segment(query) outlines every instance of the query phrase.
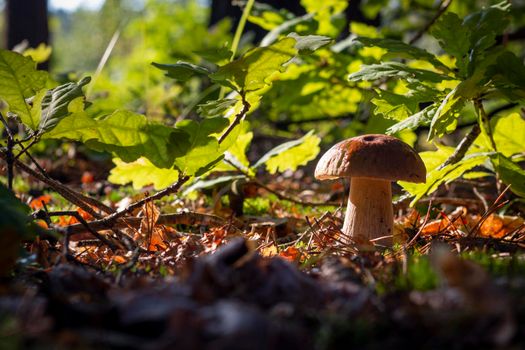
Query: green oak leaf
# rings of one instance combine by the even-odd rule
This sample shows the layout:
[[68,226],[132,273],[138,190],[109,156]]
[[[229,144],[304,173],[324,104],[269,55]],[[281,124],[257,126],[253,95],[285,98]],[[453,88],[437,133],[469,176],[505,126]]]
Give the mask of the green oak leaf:
[[318,23],[317,33],[323,35],[328,35],[334,37],[338,34],[341,29],[337,22],[337,20],[348,5],[348,0],[325,0],[321,1],[317,0],[301,0],[301,5],[305,8],[308,13],[313,14],[315,19]]
[[217,48],[207,48],[194,51],[193,52],[203,58],[211,62],[216,63],[224,61],[229,60],[232,55],[232,53],[230,49],[224,46],[223,47]]
[[448,12],[441,16],[431,29],[431,33],[438,41],[443,50],[456,58],[456,65],[462,75],[466,72],[466,68],[467,64],[466,60],[470,49],[470,31],[466,27],[462,25],[462,21],[456,13]]
[[420,60],[425,60],[432,64],[433,66],[442,71],[448,72],[449,68],[445,65],[434,55],[423,49],[410,45],[398,40],[390,39],[385,39],[362,37],[355,38],[355,40],[368,47],[380,47],[388,51],[387,55],[395,54],[395,57],[402,58],[408,58]]
[[272,149],[262,156],[253,166],[254,169],[266,164],[266,168],[271,174],[275,174],[277,171],[282,172],[289,169],[292,170],[296,170],[299,165],[304,165],[309,161],[315,158],[319,152],[320,148],[319,149],[320,138],[313,134],[313,130],[308,133],[299,139],[284,143]]
[[189,140],[183,142],[182,148],[177,140],[172,138],[171,143],[175,145],[182,151],[182,156],[175,158],[175,167],[187,175],[195,175],[208,170],[211,165],[214,165],[222,159],[223,153],[220,148],[217,138],[212,135],[222,131],[230,124],[227,118],[211,118],[198,122],[191,120],[184,120],[176,124],[176,128],[186,132],[189,136]]
[[209,101],[203,104],[199,104],[197,111],[199,115],[206,118],[210,118],[217,117],[221,116],[239,101],[235,99],[223,98],[225,99],[213,100]]
[[449,93],[441,103],[434,114],[431,122],[428,137],[429,141],[436,137],[440,137],[455,130],[456,128],[460,110],[462,109],[466,101],[460,92],[460,85],[459,85]]
[[425,126],[430,124],[437,109],[436,105],[431,105],[407,118],[391,126],[387,130],[387,134],[395,134],[404,130],[414,130],[421,126]]
[[164,168],[171,168],[175,157],[182,153],[170,143],[172,139],[177,139],[180,147],[184,142],[189,143],[189,137],[184,131],[158,124],[149,123],[145,116],[124,110],[119,110],[101,119],[95,119],[84,112],[75,113],[62,119],[54,129],[42,136],[46,138],[64,138],[83,142],[89,147],[101,151],[107,151],[113,153],[126,162],[131,162],[142,156],[146,157],[156,166]]
[[74,100],[78,98],[84,98],[84,95],[82,91],[82,87],[88,84],[92,78],[87,77],[76,83],[69,83],[61,85],[53,89],[47,91],[43,97],[41,103],[41,116],[38,128],[40,132],[47,132],[54,128],[62,119],[71,113],[68,108],[69,104]]
[[141,157],[130,163],[125,162],[118,158],[113,159],[115,166],[110,172],[108,179],[112,183],[124,185],[130,183],[132,183],[133,188],[137,190],[149,185],[153,185],[156,190],[162,190],[178,180],[179,176],[179,172],[175,169],[170,169],[160,168],[151,163],[146,157]]
[[513,53],[508,51],[505,51],[497,57],[495,64],[488,67],[485,75],[486,79],[490,79],[495,87],[499,90],[511,101],[525,101],[525,66],[522,60]]
[[498,175],[502,182],[510,186],[510,190],[521,197],[525,197],[525,171],[519,165],[515,163],[511,160],[500,153],[497,153],[491,156],[491,161]]
[[[511,113],[507,115],[502,115],[495,118],[491,119],[491,125],[493,138],[499,152],[506,157],[511,157],[515,155],[521,154],[525,155],[525,120],[521,117],[519,113]],[[478,137],[474,143],[483,150],[489,150],[493,148],[488,138],[484,138]]]
[[9,106],[8,110],[19,117],[21,121],[31,129],[36,130],[38,126],[38,120],[34,119],[35,117],[31,112],[31,108],[26,99],[35,96],[38,92],[44,88],[48,79],[48,73],[44,71],[40,71],[36,69],[36,63],[30,58],[14,52],[6,50],[0,50],[0,99],[4,101]]
[[164,71],[166,76],[174,79],[183,82],[188,80],[194,76],[199,75],[208,75],[212,72],[208,68],[200,66],[187,62],[179,61],[174,64],[165,64],[157,63],[153,62],[152,65]]
[[476,69],[477,65],[483,61],[485,56],[485,51],[495,45],[497,36],[502,34],[509,23],[509,10],[510,4],[506,2],[505,2],[485,8],[477,12],[471,14],[462,20],[456,14],[449,12],[444,14],[435,24],[432,28],[431,33],[438,41],[443,50],[456,58],[456,65],[459,70],[459,76],[464,78],[472,75]]
[[210,75],[211,79],[220,84],[231,88],[236,91],[245,93],[261,89],[271,84],[271,77],[276,73],[284,70],[284,65],[297,55],[298,51],[295,47],[296,40],[288,37],[282,39],[271,45],[266,47],[258,47],[251,50],[238,59],[218,68],[217,72]]
[[439,166],[454,152],[454,148],[450,147],[440,147],[437,151],[423,152],[420,155],[424,162],[427,169],[426,183],[421,184],[417,184],[401,181],[398,182],[406,191],[415,196],[411,204],[412,205],[424,196],[436,191],[440,185],[451,182],[461,176],[467,171],[475,167],[483,164],[493,154],[489,152],[485,153],[478,153],[468,154],[461,160],[457,163],[448,165],[440,169]]
[[320,48],[329,44],[332,40],[330,37],[318,35],[311,35],[301,36],[294,32],[291,33],[286,36],[290,37],[296,40],[295,48],[302,54],[315,51]]
[[454,79],[448,76],[427,70],[408,67],[407,65],[397,62],[385,62],[380,64],[363,65],[359,71],[349,75],[349,80],[354,81],[372,81],[385,78],[399,78],[411,82],[420,82],[424,81],[436,83],[446,80],[450,80]]

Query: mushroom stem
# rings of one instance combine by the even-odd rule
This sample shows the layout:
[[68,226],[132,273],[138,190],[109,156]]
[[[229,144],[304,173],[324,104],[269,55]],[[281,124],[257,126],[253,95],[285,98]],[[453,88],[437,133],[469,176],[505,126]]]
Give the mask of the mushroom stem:
[[359,243],[364,243],[376,238],[388,236],[388,237],[374,242],[384,245],[391,246],[392,242],[393,226],[393,208],[392,201],[391,182],[387,180],[353,177],[351,183],[347,209],[342,231],[347,238],[351,237]]

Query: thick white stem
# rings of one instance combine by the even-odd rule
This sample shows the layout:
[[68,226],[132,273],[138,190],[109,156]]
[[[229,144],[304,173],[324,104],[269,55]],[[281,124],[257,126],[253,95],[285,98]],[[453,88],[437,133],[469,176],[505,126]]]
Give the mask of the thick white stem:
[[387,236],[386,238],[373,242],[388,246],[392,246],[393,222],[393,211],[391,187],[391,182],[382,180],[365,178],[351,178],[350,192],[346,214],[342,231],[347,237],[351,237],[357,241],[365,242],[369,240]]

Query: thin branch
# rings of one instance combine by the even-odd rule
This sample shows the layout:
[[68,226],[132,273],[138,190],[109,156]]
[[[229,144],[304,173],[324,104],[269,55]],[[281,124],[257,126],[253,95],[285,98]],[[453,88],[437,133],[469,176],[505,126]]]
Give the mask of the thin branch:
[[441,16],[448,8],[451,4],[453,0],[443,0],[440,5],[438,10],[432,19],[419,31],[416,34],[409,42],[410,46],[411,45],[418,41],[430,28]]
[[100,220],[105,227],[112,227],[115,223],[117,219],[122,217],[126,215],[143,206],[145,203],[159,199],[163,197],[177,192],[182,186],[185,183],[191,178],[185,175],[181,175],[177,181],[165,189],[158,192],[150,196],[144,198],[130,205],[124,209],[120,211],[114,213]]
[[465,136],[460,142],[458,146],[454,151],[452,155],[443,163],[439,166],[438,171],[446,167],[446,166],[455,164],[462,160],[468,150],[472,145],[476,139],[479,135],[481,131],[479,124],[476,124]]
[[[156,224],[175,225],[180,224],[189,226],[198,224],[203,225],[212,225],[219,226],[225,224],[226,220],[218,216],[207,214],[192,212],[183,212],[185,213],[165,214],[160,215],[156,223]],[[126,217],[116,219],[113,224],[113,228],[118,228],[139,227],[144,218],[140,217]],[[89,222],[89,226],[94,230],[98,231],[107,229],[106,223],[104,219]],[[84,225],[80,224],[74,224],[67,227],[72,234],[83,233],[87,231]]]
[[492,127],[490,123],[489,117],[484,109],[482,101],[480,99],[476,99],[475,101],[474,99],[474,105],[478,113],[480,120],[480,122],[484,124],[486,127],[488,136],[494,151],[497,151],[497,147],[493,137]]
[[249,110],[251,106],[247,100],[246,101],[245,95],[243,92],[241,95],[242,99],[243,107],[241,111],[236,115],[234,120],[220,137],[218,141],[220,145],[232,131],[240,122]]
[[225,159],[224,161],[226,161],[240,172],[249,179],[254,182],[254,184],[277,196],[280,200],[284,200],[301,205],[306,206],[332,206],[339,207],[341,203],[321,202],[314,202],[304,201],[300,199],[292,197],[272,189],[250,174],[229,160]]
[[[24,163],[18,160],[14,160],[13,165],[19,169],[25,172],[34,178],[46,184],[67,200],[84,210],[94,217],[97,218],[101,218],[101,215],[96,212],[89,204],[97,203],[97,207],[106,208],[104,211],[114,212],[112,211],[114,210],[97,201],[96,200],[83,195],[69,188],[58,181],[45,176],[42,174],[32,169]],[[0,158],[7,161],[7,155],[5,151],[0,151]]]
[[15,159],[13,155],[13,149],[15,144],[13,135],[11,131],[7,122],[2,113],[0,113],[0,117],[1,121],[5,128],[7,135],[7,139],[6,156],[5,160],[7,164],[7,175],[8,189],[12,191],[13,187],[13,181],[14,177],[13,166]]
[[18,143],[22,148],[19,153],[15,156],[15,159],[17,159],[29,150],[35,143],[39,141],[39,137],[37,137],[35,136],[27,146],[23,146],[22,142],[20,140]]
[[[71,216],[78,220],[80,224],[79,225],[83,227],[85,232],[89,232],[90,233],[99,240],[105,244],[111,249],[115,251],[119,249],[115,244],[107,239],[102,235],[97,232],[97,229],[92,227],[91,223],[87,223],[85,219],[76,211],[57,211],[55,212],[48,212],[47,215],[50,216]],[[69,226],[64,228],[63,229],[70,235],[76,232],[70,229],[74,226]]]

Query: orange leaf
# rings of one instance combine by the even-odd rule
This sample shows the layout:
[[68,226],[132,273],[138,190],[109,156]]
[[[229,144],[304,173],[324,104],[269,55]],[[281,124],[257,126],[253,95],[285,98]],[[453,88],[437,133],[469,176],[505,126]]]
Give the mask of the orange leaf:
[[300,260],[302,256],[301,252],[297,248],[293,246],[289,246],[284,250],[279,253],[279,256],[284,259],[293,262],[298,261]]
[[49,229],[49,228],[47,224],[44,220],[36,220],[35,223],[39,226],[44,229]]
[[46,194],[38,197],[32,200],[29,204],[30,208],[34,210],[42,209],[44,206],[44,204],[49,204],[52,198],[50,195]]
[[82,175],[81,179],[81,183],[84,184],[88,184],[93,182],[94,180],[94,176],[91,172],[87,171],[85,171]]

